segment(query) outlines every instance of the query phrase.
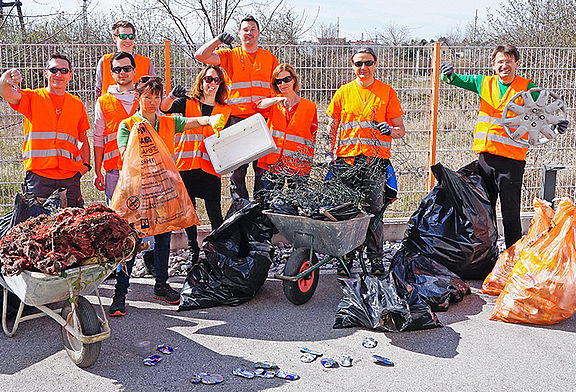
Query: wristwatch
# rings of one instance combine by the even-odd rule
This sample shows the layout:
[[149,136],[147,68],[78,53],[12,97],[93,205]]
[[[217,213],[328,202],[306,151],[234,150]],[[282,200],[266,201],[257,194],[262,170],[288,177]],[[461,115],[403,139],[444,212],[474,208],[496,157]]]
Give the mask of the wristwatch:
[[85,162],[82,162],[84,163],[82,164],[88,168],[88,170],[89,172],[92,168],[93,167],[89,164]]

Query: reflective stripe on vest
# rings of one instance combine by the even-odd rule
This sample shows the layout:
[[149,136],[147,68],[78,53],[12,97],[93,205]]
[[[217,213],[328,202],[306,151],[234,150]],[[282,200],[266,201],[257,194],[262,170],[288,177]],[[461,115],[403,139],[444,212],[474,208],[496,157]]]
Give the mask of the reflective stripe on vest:
[[311,164],[314,155],[315,137],[311,132],[316,116],[316,105],[312,102],[305,99],[301,98],[289,123],[286,123],[286,116],[280,104],[273,105],[270,110],[268,125],[278,149],[277,151],[259,159],[259,166],[273,172],[286,174],[305,175],[310,172]]
[[[485,76],[482,81],[481,88],[481,102],[474,133],[473,150],[478,153],[486,152],[496,155],[518,160],[524,160],[527,154],[528,148],[518,143],[509,137],[502,125],[502,114],[506,105],[513,96],[521,91],[526,91],[530,80],[516,76],[505,92],[504,96],[500,97],[500,89],[498,83],[498,78],[495,74],[494,76]],[[528,134],[522,137],[527,140]],[[515,130],[511,128],[512,133]]]
[[395,108],[398,104],[396,95],[391,86],[376,79],[369,89],[362,89],[355,80],[340,87],[336,93],[329,107],[338,106],[338,133],[336,141],[336,156],[344,158],[350,158],[362,155],[369,157],[375,157],[389,160],[391,153],[392,138],[388,135],[383,135],[374,127],[373,122],[391,122],[390,116],[401,116],[402,111],[389,111],[389,103],[393,100]]
[[364,145],[375,146],[381,147],[389,149],[391,148],[391,143],[389,142],[383,141],[376,139],[370,139],[354,137],[355,138],[341,139],[339,144],[344,145],[352,145],[360,143]]
[[262,98],[266,98],[271,96],[271,90],[270,81],[275,65],[278,63],[276,58],[270,51],[260,48],[257,50],[254,62],[258,66],[253,66],[247,58],[248,54],[240,47],[235,47],[229,54],[230,58],[226,70],[226,79],[229,91],[228,95],[227,104],[230,105],[232,110],[231,115],[237,116],[245,118],[255,113],[251,103]]
[[[61,115],[57,118],[54,106],[48,92],[44,87],[40,89],[30,90],[34,93],[30,96],[30,110],[24,121],[24,139],[22,154],[25,171],[40,171],[47,177],[56,179],[69,178],[65,176],[79,171],[82,166],[82,159],[80,155],[78,136],[80,122],[85,114],[85,108],[79,98],[65,92],[64,102]],[[51,169],[54,173],[54,177],[50,177]]]
[[[213,129],[209,126],[206,126],[188,130],[183,133],[175,135],[175,152],[177,168],[181,171],[200,169],[208,173],[219,176],[215,171],[209,157],[203,142],[205,138],[214,134]],[[198,117],[202,116],[200,102],[193,100],[186,101],[185,117]],[[224,106],[216,104],[211,115],[223,114],[228,122],[231,110],[230,106]]]
[[104,152],[102,164],[105,172],[120,168],[119,160],[120,156],[117,144],[117,131],[120,124],[123,120],[133,115],[136,111],[138,105],[135,102],[130,110],[130,113],[127,112],[122,102],[112,94],[108,93],[99,97],[98,100],[105,124],[104,135]]

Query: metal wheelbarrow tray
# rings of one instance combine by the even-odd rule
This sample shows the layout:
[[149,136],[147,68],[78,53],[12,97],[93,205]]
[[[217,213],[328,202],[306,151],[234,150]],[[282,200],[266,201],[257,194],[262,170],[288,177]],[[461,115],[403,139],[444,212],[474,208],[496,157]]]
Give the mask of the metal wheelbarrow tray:
[[[342,257],[362,245],[365,241],[372,214],[362,214],[352,219],[340,221],[323,221],[301,216],[280,214],[269,211],[263,211],[280,232],[290,241],[295,249],[287,261],[283,274],[275,274],[275,277],[282,280],[284,293],[288,300],[297,305],[307,302],[312,296],[317,286],[319,278],[319,268],[331,260],[336,259],[343,268],[347,275],[352,276]],[[323,259],[319,262],[315,252],[324,254]],[[360,258],[362,269],[366,275],[366,269],[363,259]]]

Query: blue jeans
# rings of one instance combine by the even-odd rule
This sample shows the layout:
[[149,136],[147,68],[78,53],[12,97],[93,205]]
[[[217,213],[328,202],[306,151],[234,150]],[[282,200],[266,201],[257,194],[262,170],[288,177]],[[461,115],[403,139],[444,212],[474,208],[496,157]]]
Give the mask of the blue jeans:
[[111,170],[106,172],[105,175],[105,190],[106,202],[108,206],[109,206],[115,189],[119,178],[119,170],[117,169],[113,169]]
[[[156,285],[160,285],[166,283],[168,279],[168,267],[170,248],[171,232],[160,234],[154,236],[154,258],[155,280]],[[126,263],[126,273],[123,269],[117,273],[116,277],[115,294],[119,294],[126,295],[129,287],[129,278],[134,265],[136,255]]]

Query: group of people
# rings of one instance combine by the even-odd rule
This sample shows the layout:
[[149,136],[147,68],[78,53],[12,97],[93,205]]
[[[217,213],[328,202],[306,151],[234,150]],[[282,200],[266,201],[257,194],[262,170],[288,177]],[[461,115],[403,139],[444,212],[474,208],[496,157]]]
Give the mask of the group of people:
[[[317,105],[299,95],[300,81],[296,71],[290,64],[282,63],[268,50],[259,47],[260,26],[253,16],[246,16],[239,24],[240,46],[230,49],[217,49],[221,44],[230,45],[235,38],[226,31],[203,45],[195,52],[195,58],[204,64],[189,92],[178,84],[165,97],[161,78],[154,76],[154,67],[149,58],[134,53],[135,29],[131,22],[119,21],[111,29],[118,52],[104,55],[98,62],[96,88],[99,95],[93,124],[94,142],[95,187],[106,194],[106,201],[110,203],[119,176],[122,159],[132,127],[139,122],[147,122],[156,130],[175,157],[180,175],[194,206],[197,198],[203,199],[212,229],[216,229],[223,221],[221,209],[221,179],[212,166],[203,141],[214,133],[213,124],[217,122],[229,126],[256,113],[263,113],[278,150],[252,163],[255,176],[253,196],[278,186],[273,177],[289,174],[289,181],[303,181],[310,172],[314,155],[318,126]],[[21,89],[22,74],[16,69],[7,70],[0,78],[0,95],[17,111],[24,115],[25,140],[23,150],[26,190],[46,199],[55,190],[61,187],[67,188],[68,206],[83,206],[79,179],[92,169],[87,131],[90,127],[85,108],[79,98],[67,92],[66,87],[72,76],[72,64],[63,54],[53,54],[44,71],[48,87],[35,89]],[[520,195],[526,152],[504,133],[499,121],[505,104],[515,92],[529,89],[533,82],[515,75],[520,59],[516,47],[498,46],[492,55],[494,76],[458,75],[448,63],[441,66],[445,82],[477,92],[482,100],[474,141],[474,150],[480,154],[480,166],[494,207],[499,195],[504,217],[506,244],[511,245],[521,236],[520,215]],[[326,112],[330,119],[328,130],[332,141],[327,161],[339,166],[352,166],[375,162],[379,168],[390,166],[392,140],[405,136],[402,107],[392,86],[374,78],[378,60],[375,51],[367,47],[357,49],[350,58],[355,79],[341,86],[334,95]],[[170,236],[170,232],[153,236],[154,248],[143,257],[155,276],[154,297],[172,304],[179,303],[179,293],[167,284]],[[360,170],[348,185],[363,191],[368,212],[378,216],[383,204],[387,171],[369,172]],[[134,258],[118,273],[114,297],[108,313],[112,316],[126,315],[125,299],[129,286],[129,278],[134,262]],[[382,273],[383,227],[381,220],[365,245],[373,273]],[[246,180],[247,164],[233,171],[230,178],[232,197],[249,198]],[[186,228],[190,253],[189,262],[196,263],[200,254],[196,226]],[[352,254],[347,256],[347,263],[352,261]],[[568,123],[559,125],[565,131]]]

